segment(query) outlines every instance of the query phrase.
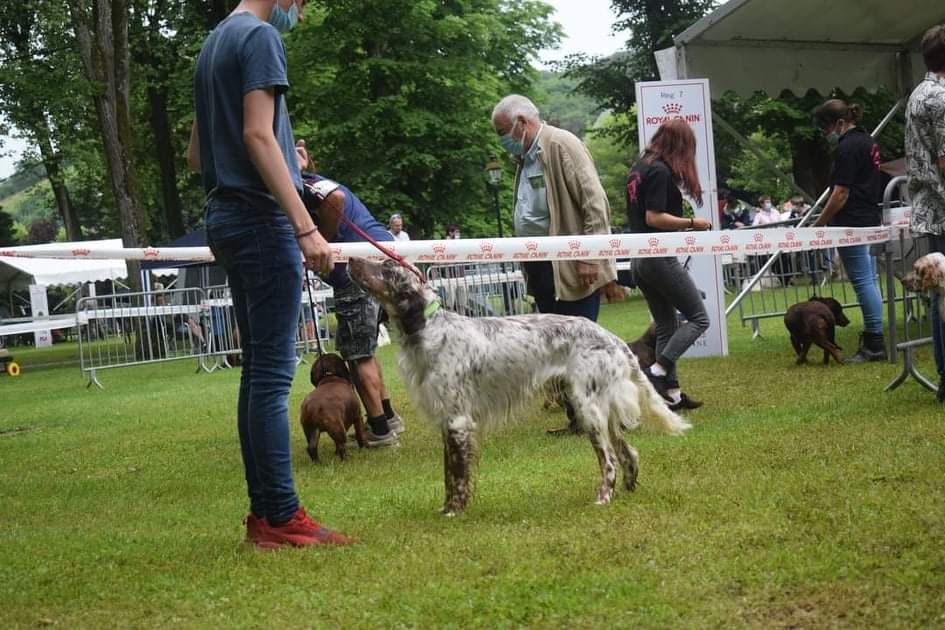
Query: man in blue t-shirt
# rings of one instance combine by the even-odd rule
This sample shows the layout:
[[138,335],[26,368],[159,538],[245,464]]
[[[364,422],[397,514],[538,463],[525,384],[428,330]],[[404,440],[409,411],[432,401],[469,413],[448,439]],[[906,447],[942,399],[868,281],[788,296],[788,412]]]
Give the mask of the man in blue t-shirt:
[[[405,428],[401,418],[392,408],[380,365],[375,356],[377,345],[380,304],[350,279],[346,264],[337,263],[326,280],[334,288],[334,304],[337,321],[336,350],[351,367],[357,389],[368,416],[367,442],[369,447],[399,446],[398,436]],[[320,230],[330,242],[338,243],[366,241],[347,222],[353,223],[377,241],[392,241],[393,237],[373,216],[362,202],[350,189],[342,185],[338,188],[344,195],[344,221],[330,213],[325,204],[309,208],[317,215]],[[300,140],[298,154],[300,166],[305,167],[310,161]],[[314,173],[303,173],[303,181],[313,183],[327,179]]]
[[237,412],[237,423],[250,505],[246,520],[246,541],[266,550],[288,545],[348,544],[352,540],[314,522],[300,505],[293,483],[287,402],[295,371],[295,342],[301,297],[303,257],[306,267],[328,269],[332,250],[317,230],[300,197],[301,181],[296,165],[293,134],[284,99],[288,84],[285,50],[280,36],[301,20],[303,0],[243,0],[206,38],[196,64],[194,83],[195,116],[187,160],[192,169],[201,173],[207,196],[205,224],[209,244],[218,264],[226,271],[243,352],[243,360]]

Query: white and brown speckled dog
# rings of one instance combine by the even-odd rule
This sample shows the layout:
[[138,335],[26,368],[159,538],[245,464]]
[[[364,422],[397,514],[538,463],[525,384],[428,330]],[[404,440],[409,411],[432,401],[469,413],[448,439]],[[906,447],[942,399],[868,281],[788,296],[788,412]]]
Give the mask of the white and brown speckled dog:
[[638,362],[622,340],[585,318],[538,314],[496,318],[470,318],[440,309],[436,294],[409,271],[391,260],[378,264],[354,257],[348,264],[351,278],[380,301],[401,333],[400,367],[409,391],[424,413],[440,427],[443,436],[446,496],[443,512],[451,515],[463,511],[471,497],[474,483],[472,472],[477,460],[477,428],[508,419],[516,408],[553,379],[561,379],[582,429],[588,434],[599,460],[603,477],[596,503],[605,505],[613,498],[618,466],[623,468],[625,488],[634,490],[638,473],[638,454],[623,438],[623,432],[640,425],[670,434],[681,434],[691,426],[669,409],[639,368]]
[[933,291],[938,293],[940,313],[945,319],[945,255],[935,252],[923,256],[914,262],[913,271],[902,279],[903,285],[910,290],[919,292],[924,291]]

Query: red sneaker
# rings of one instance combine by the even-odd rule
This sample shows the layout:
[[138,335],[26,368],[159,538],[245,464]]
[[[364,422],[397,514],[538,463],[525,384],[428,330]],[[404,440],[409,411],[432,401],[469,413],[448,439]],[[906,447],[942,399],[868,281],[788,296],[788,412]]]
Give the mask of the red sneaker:
[[244,523],[246,527],[246,533],[245,542],[250,543],[263,548],[278,548],[279,545],[268,544],[262,541],[261,537],[264,530],[268,526],[264,517],[259,518],[250,511],[244,519]]
[[263,519],[257,519],[257,523],[262,523],[262,527],[253,542],[259,547],[269,549],[283,546],[287,544],[295,546],[326,545],[324,544],[342,545],[353,544],[354,540],[319,524],[308,516],[304,509],[300,507],[290,520],[278,526],[271,525]]

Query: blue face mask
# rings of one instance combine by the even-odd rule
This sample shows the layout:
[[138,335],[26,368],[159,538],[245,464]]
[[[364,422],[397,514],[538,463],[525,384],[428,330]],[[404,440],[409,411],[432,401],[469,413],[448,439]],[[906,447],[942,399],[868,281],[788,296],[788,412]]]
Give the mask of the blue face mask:
[[288,10],[282,8],[278,3],[275,3],[268,19],[268,22],[281,33],[286,33],[296,26],[299,17],[297,4],[294,2]]
[[524,152],[524,145],[522,141],[517,140],[513,137],[513,133],[517,124],[516,122],[513,126],[510,132],[500,137],[499,141],[501,146],[508,152],[515,156],[521,156]]

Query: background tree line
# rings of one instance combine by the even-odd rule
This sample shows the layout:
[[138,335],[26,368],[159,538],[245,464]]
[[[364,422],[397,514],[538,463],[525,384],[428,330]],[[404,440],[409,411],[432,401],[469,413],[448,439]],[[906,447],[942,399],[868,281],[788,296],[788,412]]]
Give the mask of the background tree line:
[[[285,38],[292,85],[288,100],[297,137],[305,139],[320,171],[351,186],[381,220],[401,212],[414,236],[440,236],[446,224],[458,223],[469,236],[497,232],[483,170],[489,155],[498,155],[505,165],[501,205],[506,226],[511,222],[511,177],[514,166],[499,148],[488,118],[494,103],[512,90],[532,96],[548,120],[583,137],[595,157],[618,224],[623,223],[623,180],[636,152],[635,81],[657,79],[653,51],[671,45],[673,37],[713,8],[713,0],[612,0],[615,31],[626,35],[626,49],[605,59],[573,55],[545,73],[533,68],[539,50],[553,47],[562,34],[548,5],[538,0],[324,0],[308,2],[305,21]],[[23,135],[33,147],[19,174],[0,184],[0,202],[15,214],[0,213],[0,243],[122,236],[127,245],[164,243],[200,226],[204,194],[198,177],[186,171],[183,156],[192,117],[192,77],[196,56],[207,33],[231,11],[237,0],[34,0],[28,4],[0,3],[0,120]],[[830,153],[811,122],[810,111],[824,96],[783,94],[774,98],[760,93],[748,99],[725,95],[713,108],[743,134],[751,137],[812,197],[821,191],[829,168]],[[720,184],[736,188],[747,200],[765,192],[778,198],[790,194],[790,186],[717,128],[716,153]],[[889,93],[851,95],[867,108],[867,127],[875,123],[895,100]],[[886,159],[901,156],[901,124],[898,120],[880,138]]]

